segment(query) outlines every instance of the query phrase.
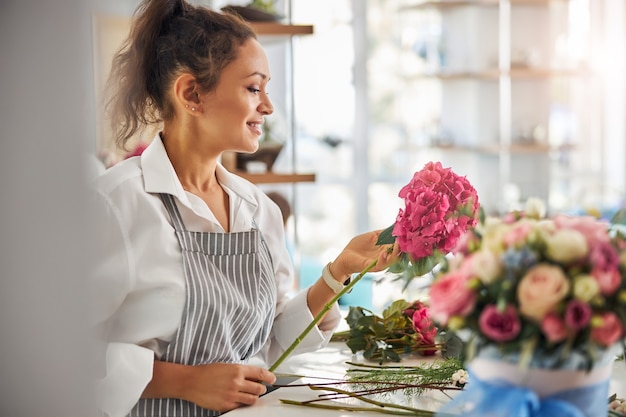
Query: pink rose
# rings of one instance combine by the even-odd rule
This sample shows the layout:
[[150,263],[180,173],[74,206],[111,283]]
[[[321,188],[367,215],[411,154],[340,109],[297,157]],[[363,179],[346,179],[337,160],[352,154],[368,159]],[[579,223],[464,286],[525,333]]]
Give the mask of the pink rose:
[[558,229],[572,229],[581,233],[586,239],[590,246],[594,246],[601,242],[608,242],[610,238],[607,232],[607,224],[598,220],[591,216],[569,216],[561,214],[554,217],[554,223]]
[[620,287],[622,280],[619,270],[615,268],[611,268],[607,270],[602,270],[598,268],[594,268],[591,272],[591,274],[597,282],[600,289],[600,294],[607,296],[611,295]]
[[425,307],[421,309],[415,310],[412,316],[412,323],[414,328],[416,332],[422,332],[430,329],[434,327],[432,322],[429,316],[428,309]]
[[577,299],[572,299],[567,305],[565,312],[565,323],[567,327],[573,330],[578,331],[586,327],[589,322],[591,318],[592,312],[591,307],[586,303],[582,301]]
[[483,310],[479,318],[479,326],[482,333],[490,339],[496,342],[503,342],[510,341],[516,338],[521,329],[521,324],[516,310],[513,305],[508,305],[504,311],[501,313],[495,305],[488,305]]
[[619,255],[617,251],[610,242],[601,242],[600,243],[593,245],[590,250],[589,257],[589,261],[593,266],[594,268],[598,268],[602,270],[607,270],[613,268],[617,268],[619,265]]
[[568,335],[567,328],[564,321],[557,315],[553,313],[550,313],[546,315],[541,323],[541,329],[547,340],[553,343],[557,343],[563,341]]
[[600,345],[608,347],[617,342],[623,336],[623,327],[618,317],[614,313],[608,312],[601,315],[602,324],[597,327],[592,327],[591,334],[591,339]]
[[455,271],[442,276],[432,284],[430,292],[430,307],[429,312],[431,317],[434,321],[446,325],[451,316],[457,315],[465,316],[473,310],[476,299],[476,294],[468,286],[469,281],[466,275]]
[[555,309],[559,302],[563,300],[568,293],[570,288],[569,282],[566,276],[560,267],[547,264],[538,264],[528,270],[526,274],[521,280],[517,289],[517,297],[522,315],[538,323],[542,322],[544,317]]
[[521,223],[517,223],[514,225],[504,234],[503,239],[504,242],[507,247],[517,247],[524,244],[528,236],[532,229],[531,224],[525,222]]

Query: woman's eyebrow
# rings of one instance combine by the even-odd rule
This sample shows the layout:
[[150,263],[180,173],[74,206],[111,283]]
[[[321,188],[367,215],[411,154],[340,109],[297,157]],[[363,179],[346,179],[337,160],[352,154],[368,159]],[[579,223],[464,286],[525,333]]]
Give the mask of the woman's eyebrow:
[[247,76],[246,78],[247,78],[259,75],[258,76],[262,77],[261,78],[265,80],[269,80],[270,79],[266,74],[256,71]]

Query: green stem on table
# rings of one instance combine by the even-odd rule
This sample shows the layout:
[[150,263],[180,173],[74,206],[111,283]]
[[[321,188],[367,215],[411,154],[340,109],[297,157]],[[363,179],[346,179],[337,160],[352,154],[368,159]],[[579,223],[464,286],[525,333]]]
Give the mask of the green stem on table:
[[325,315],[341,297],[347,293],[359,280],[377,264],[377,260],[375,260],[362,271],[355,278],[330,300],[314,318],[313,320],[283,353],[269,369],[270,372],[274,372],[308,334],[321,320]]
[[344,405],[337,405],[301,402],[292,400],[280,399],[282,403],[293,405],[310,407],[314,408],[335,410],[340,411],[361,412],[376,412],[384,414],[407,416],[430,417],[435,416],[434,412],[423,411],[422,413],[418,414],[414,412],[409,412],[397,410],[375,407],[363,407]]
[[[375,400],[368,398],[361,394],[348,391],[337,388],[331,387],[321,387],[309,386],[313,390],[321,390],[330,391],[350,397],[358,399],[361,401],[380,407],[393,408],[414,413],[420,413],[425,411],[423,410],[415,409],[415,408],[399,404],[387,403]],[[433,413],[426,415],[435,415]]]

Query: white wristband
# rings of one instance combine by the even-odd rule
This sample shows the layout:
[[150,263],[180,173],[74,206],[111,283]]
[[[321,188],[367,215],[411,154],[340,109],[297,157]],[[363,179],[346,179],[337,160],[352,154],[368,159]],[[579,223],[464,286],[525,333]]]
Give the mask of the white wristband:
[[[322,269],[322,278],[329,288],[331,288],[335,294],[339,293],[344,289],[345,285],[337,281],[332,275],[329,268],[331,263],[330,262]],[[349,283],[349,279],[347,282]]]

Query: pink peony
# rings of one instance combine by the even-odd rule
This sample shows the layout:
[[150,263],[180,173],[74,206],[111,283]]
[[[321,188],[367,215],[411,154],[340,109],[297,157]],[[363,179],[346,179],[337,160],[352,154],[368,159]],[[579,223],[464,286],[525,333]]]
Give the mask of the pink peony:
[[617,342],[623,336],[623,327],[617,315],[611,312],[608,312],[601,315],[602,323],[600,326],[591,328],[591,339],[600,345],[608,347]]
[[483,310],[479,318],[479,328],[484,335],[495,342],[504,342],[514,340],[520,332],[521,328],[521,324],[516,310],[513,305],[508,305],[502,313],[495,305],[487,305]]
[[399,211],[392,233],[396,238],[401,251],[408,254],[413,260],[421,259],[432,255],[436,250],[446,253],[454,249],[457,242],[463,233],[476,224],[476,214],[479,205],[476,191],[465,177],[461,177],[452,172],[450,168],[444,169],[440,162],[435,163],[429,162],[422,170],[415,173],[411,181],[400,190],[399,195],[405,201],[405,209]]
[[568,302],[565,312],[565,323],[567,327],[575,331],[582,330],[588,324],[591,319],[592,313],[591,307],[586,303],[578,299],[574,299]]
[[451,316],[458,315],[465,316],[471,312],[474,308],[476,297],[475,292],[468,287],[468,277],[460,272],[456,271],[443,276],[432,284],[430,291],[430,315],[434,321],[446,325]]
[[517,289],[517,296],[519,303],[521,314],[526,317],[540,324],[546,315],[554,310],[560,301],[564,299],[569,292],[570,286],[568,279],[560,267],[547,264],[538,264],[527,271],[526,275],[521,280]]
[[563,341],[568,335],[568,331],[564,321],[557,315],[553,313],[549,313],[551,314],[546,315],[541,323],[541,329],[547,340],[553,343],[557,343]]

